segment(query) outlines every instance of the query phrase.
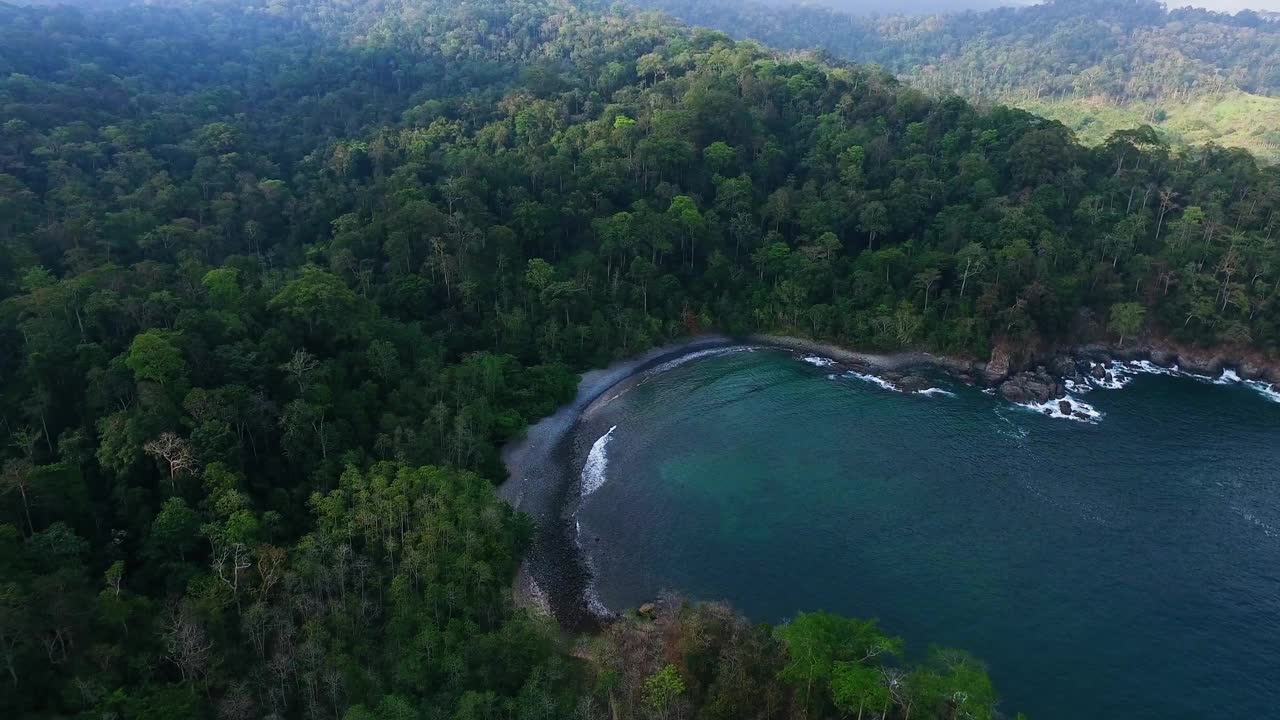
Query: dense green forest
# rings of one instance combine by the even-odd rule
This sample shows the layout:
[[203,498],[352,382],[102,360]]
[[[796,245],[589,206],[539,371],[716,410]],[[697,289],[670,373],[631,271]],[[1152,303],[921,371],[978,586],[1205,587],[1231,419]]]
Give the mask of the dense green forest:
[[1280,331],[1279,175],[1237,149],[1172,150],[1148,128],[1116,135],[1096,149],[1080,146],[1064,126],[1004,106],[980,112],[959,98],[934,99],[877,70],[789,56],[624,9],[583,8],[557,0],[415,0],[337,4],[272,2],[170,2],[85,8],[0,6],[0,684],[0,713],[7,717],[182,718],[631,718],[996,717],[995,696],[979,662],[954,650],[903,659],[901,644],[872,624],[813,613],[771,631],[721,608],[666,600],[581,642],[512,605],[510,583],[532,528],[492,493],[504,474],[497,448],[572,396],[579,371],[702,330],[783,332],[873,349],[920,348],[983,357],[997,340],[1028,345],[1151,331],[1188,343],[1233,343],[1274,351]]
[[1280,159],[1280,16],[1246,11],[1232,15],[1188,7],[1170,10],[1155,0],[1055,0],[1026,7],[943,14],[858,16],[814,3],[752,0],[632,0],[633,4],[664,11],[690,22],[787,49],[820,49],[841,58],[879,65],[935,94],[957,93],[974,100],[1007,103],[1061,120],[1092,144],[1102,143],[1111,132],[1151,123],[1172,143],[1195,144],[1210,141],[1245,148],[1271,161]]

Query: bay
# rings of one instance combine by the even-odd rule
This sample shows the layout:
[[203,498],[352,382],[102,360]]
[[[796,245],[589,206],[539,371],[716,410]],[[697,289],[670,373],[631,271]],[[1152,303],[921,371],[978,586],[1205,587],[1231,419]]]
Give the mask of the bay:
[[971,388],[939,381],[936,394],[906,394],[784,350],[718,353],[651,373],[583,416],[573,431],[574,467],[582,469],[589,490],[577,508],[576,531],[593,576],[591,592],[609,609],[631,608],[671,588],[696,599],[725,599],[753,619],[774,622],[814,609],[879,619],[885,629],[906,639],[909,654],[923,655],[928,641],[966,649],[987,661],[1006,711],[1023,711],[1033,719],[1266,717],[1280,704],[1280,404],[1243,385],[1219,385],[1187,378],[1138,375],[1126,388],[1077,396],[1103,415],[1094,423],[1047,417]]

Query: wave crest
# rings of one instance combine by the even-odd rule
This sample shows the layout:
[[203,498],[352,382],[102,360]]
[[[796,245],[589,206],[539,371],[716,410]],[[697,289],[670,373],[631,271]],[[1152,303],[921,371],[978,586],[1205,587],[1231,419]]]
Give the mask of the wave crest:
[[590,451],[581,473],[582,488],[580,495],[584,498],[595,492],[605,483],[608,460],[607,447],[613,433],[617,428],[616,424],[607,432],[595,441]]
[[[1062,398],[1052,400],[1042,403],[1014,403],[1019,407],[1034,411],[1052,418],[1065,419],[1092,424],[1099,422],[1103,417],[1103,413],[1092,406],[1068,395]],[[1070,413],[1063,413],[1060,404],[1064,402],[1069,403]]]

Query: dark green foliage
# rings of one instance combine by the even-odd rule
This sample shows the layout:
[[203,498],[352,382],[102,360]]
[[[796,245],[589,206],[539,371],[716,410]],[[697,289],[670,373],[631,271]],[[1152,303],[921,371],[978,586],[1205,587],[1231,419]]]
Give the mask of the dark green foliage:
[[951,11],[944,6],[938,14],[903,16],[899,7],[883,6],[873,15],[861,16],[837,9],[840,3],[764,2],[757,0],[631,0],[631,4],[662,10],[691,23],[719,29],[787,49],[821,49],[840,57],[878,65],[908,76],[924,87],[1002,98],[1012,91],[1042,97],[1069,95],[1176,101],[1200,93],[1220,93],[1233,88],[1267,96],[1280,93],[1280,76],[1273,60],[1280,52],[1280,25],[1250,10],[1233,15],[1153,0],[1058,0],[972,12]]
[[[1278,336],[1277,175],[1238,151],[1172,152],[1147,131],[1123,132],[1099,149],[1084,149],[1059,125],[1004,107],[981,113],[957,98],[933,101],[878,71],[777,57],[755,46],[623,11],[589,12],[557,0],[418,1],[401,5],[184,2],[86,9],[0,7],[0,508],[0,715],[21,717],[557,718],[580,712],[744,718],[842,710],[884,699],[866,668],[877,667],[899,713],[983,716],[993,697],[973,663],[951,654],[907,675],[839,645],[826,664],[799,675],[784,647],[803,620],[776,636],[725,616],[702,616],[719,645],[629,646],[644,662],[580,661],[562,652],[555,630],[511,607],[509,583],[531,529],[494,498],[502,444],[573,396],[578,372],[703,329],[796,333],[869,348],[919,347],[982,356],[996,339],[1030,343],[1159,332],[1184,342],[1248,344],[1272,351]],[[962,690],[977,709],[944,699]]]

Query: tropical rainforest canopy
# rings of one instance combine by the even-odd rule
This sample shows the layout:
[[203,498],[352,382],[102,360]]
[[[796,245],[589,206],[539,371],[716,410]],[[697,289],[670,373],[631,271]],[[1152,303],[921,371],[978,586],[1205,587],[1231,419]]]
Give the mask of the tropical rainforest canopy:
[[0,8],[0,695],[5,717],[166,718],[629,718],[994,717],[995,695],[979,662],[955,650],[909,658],[873,624],[814,613],[771,631],[717,607],[663,600],[651,617],[628,617],[587,640],[564,639],[550,621],[514,607],[509,586],[532,528],[492,493],[504,475],[497,448],[572,396],[579,371],[700,330],[784,332],[866,348],[923,348],[982,357],[996,340],[1029,345],[1149,332],[1188,342],[1277,347],[1280,176],[1239,149],[1172,149],[1147,127],[1084,148],[1063,125],[1003,106],[981,112],[957,97],[933,98],[877,70],[790,56],[632,11],[551,0],[250,2]]
[[981,102],[1001,101],[1064,121],[1092,144],[1102,143],[1111,132],[1150,123],[1170,142],[1193,145],[1209,141],[1246,148],[1271,161],[1280,160],[1280,14],[1243,11],[1233,15],[1189,7],[1170,9],[1156,0],[1055,0],[978,12],[940,11],[932,15],[901,15],[908,5],[881,3],[882,13],[860,17],[828,6],[846,7],[843,2],[815,3],[784,0],[631,0],[632,4],[662,10],[687,21],[788,49],[818,49],[845,59],[880,65],[934,94],[957,93]]

